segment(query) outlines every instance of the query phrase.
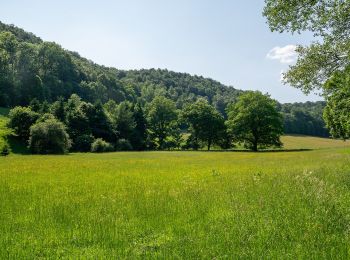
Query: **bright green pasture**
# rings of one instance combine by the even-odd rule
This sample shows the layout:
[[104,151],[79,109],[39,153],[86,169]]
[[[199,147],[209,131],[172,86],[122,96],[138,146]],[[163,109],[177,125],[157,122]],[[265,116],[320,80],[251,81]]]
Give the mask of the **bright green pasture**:
[[350,258],[350,150],[342,148],[301,152],[267,152],[263,153],[235,152],[142,152],[100,154],[73,154],[65,156],[27,156],[13,155],[0,159],[0,258],[22,259],[46,258],[95,259],[111,258],[118,259],[153,258],[190,259],[279,258],[288,259]]
[[327,138],[316,137],[299,135],[287,135],[281,137],[281,141],[284,143],[283,149],[315,149],[334,148],[339,147],[337,148],[344,147],[342,148],[349,147],[350,149],[350,141],[348,140],[346,141]]

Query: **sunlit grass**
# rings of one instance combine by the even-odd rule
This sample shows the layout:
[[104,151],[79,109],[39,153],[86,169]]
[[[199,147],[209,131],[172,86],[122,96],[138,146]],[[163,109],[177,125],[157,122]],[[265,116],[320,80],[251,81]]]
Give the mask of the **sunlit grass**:
[[26,156],[12,155],[6,158],[0,158],[0,258],[26,259],[39,258],[131,258],[230,258],[345,258],[349,257],[350,185],[349,150],[341,148],[301,152],[275,153],[187,152],[141,152],[98,154],[73,154],[66,156]]
[[282,137],[281,139],[284,144],[284,149],[322,149],[327,148],[346,147],[350,147],[350,142],[348,141],[329,139],[331,138],[325,138],[308,136],[298,135],[287,135]]

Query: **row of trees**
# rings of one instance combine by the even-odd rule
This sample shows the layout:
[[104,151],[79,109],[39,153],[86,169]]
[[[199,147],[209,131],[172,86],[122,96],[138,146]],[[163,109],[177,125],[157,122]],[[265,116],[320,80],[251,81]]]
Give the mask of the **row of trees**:
[[196,150],[204,147],[209,150],[214,146],[228,149],[238,144],[255,151],[260,148],[275,147],[281,147],[280,137],[283,132],[283,124],[282,115],[278,112],[276,102],[267,95],[257,92],[250,91],[240,96],[239,101],[227,108],[227,121],[206,99],[199,99],[181,110],[177,109],[173,101],[163,96],[156,97],[149,103],[144,106],[139,103],[133,104],[127,101],[117,103],[111,100],[104,104],[100,102],[93,104],[82,100],[78,95],[74,94],[67,100],[61,98],[52,104],[42,103],[35,99],[31,103],[29,107],[16,107],[9,112],[10,119],[9,124],[19,139],[28,143],[29,147],[33,153],[65,153],[69,151],[89,152],[87,151],[100,152],[118,150],[139,150],[192,149]]
[[325,101],[320,101],[316,102],[294,103],[286,103],[279,106],[279,111],[283,114],[284,118],[284,129],[285,133],[325,137],[329,137],[329,133],[326,126],[325,122],[323,118],[323,112],[326,105]]
[[124,71],[97,65],[74,52],[67,51],[57,44],[50,42],[45,42],[31,34],[13,26],[0,23],[0,107],[13,107],[17,105],[26,106],[35,98],[41,101],[53,102],[60,97],[69,98],[74,92],[84,100],[94,103],[99,100],[103,103],[113,100],[119,103],[123,101],[148,103],[152,101],[155,96],[163,95],[174,101],[177,108],[181,109],[201,97],[205,98],[223,114],[228,103],[233,102],[240,92],[232,87],[228,87],[216,81],[197,76],[193,76],[185,73],[177,73],[166,70],[155,69],[134,71]]
[[[82,57],[78,54],[64,49],[56,43],[45,42],[32,34],[14,26],[6,25],[0,22],[0,107],[28,106],[32,99],[50,103],[55,102],[60,97],[67,99],[74,93],[80,96],[83,100],[94,104],[98,101],[106,104],[110,99],[118,103],[126,101],[131,102],[133,107],[138,102],[143,108],[157,96],[164,96],[173,101],[177,109],[182,110],[199,99],[204,98],[227,120],[228,116],[226,111],[229,104],[235,103],[242,91],[224,85],[214,80],[184,73],[178,73],[166,70],[155,69],[126,71],[100,66]],[[308,124],[303,124],[299,113],[289,114],[281,110],[285,115],[285,132],[316,135],[324,135],[324,124],[318,124],[318,115],[308,113],[309,109],[303,109],[303,113],[308,115]],[[295,104],[294,107],[301,107],[303,104]]]

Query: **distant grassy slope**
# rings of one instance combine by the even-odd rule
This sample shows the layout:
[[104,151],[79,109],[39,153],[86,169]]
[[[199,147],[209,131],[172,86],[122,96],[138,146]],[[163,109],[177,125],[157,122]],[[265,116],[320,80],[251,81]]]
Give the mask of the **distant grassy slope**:
[[318,149],[327,148],[346,147],[350,147],[350,141],[337,140],[328,138],[323,138],[308,136],[291,135],[287,135],[282,137],[282,141],[284,144],[284,149]]

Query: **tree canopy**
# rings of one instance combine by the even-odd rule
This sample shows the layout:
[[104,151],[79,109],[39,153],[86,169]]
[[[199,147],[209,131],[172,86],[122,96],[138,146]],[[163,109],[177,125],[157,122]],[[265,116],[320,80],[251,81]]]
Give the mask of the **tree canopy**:
[[276,102],[267,95],[263,95],[260,91],[250,91],[240,96],[240,97],[236,104],[232,105],[228,110],[228,119],[227,124],[229,131],[236,141],[242,142],[247,148],[257,151],[259,147],[264,148],[270,146],[280,147],[282,144],[279,137],[283,134],[282,115],[277,111]]
[[285,82],[308,93],[313,90],[320,88],[327,102],[327,107],[324,114],[324,118],[332,136],[336,137],[349,138],[350,132],[348,116],[349,112],[348,98],[349,94],[348,76],[350,72],[350,0],[298,0],[289,1],[265,0],[266,5],[264,9],[264,14],[272,31],[299,33],[303,31],[309,31],[314,33],[315,41],[308,46],[297,46],[298,59],[296,64],[291,66],[288,72],[284,74]]
[[[227,107],[235,105],[239,97],[245,93],[230,86],[226,86],[214,80],[199,76],[158,69],[125,71],[98,65],[82,57],[77,53],[66,50],[56,43],[42,41],[41,39],[14,26],[5,25],[0,22],[0,106],[13,108],[10,114],[10,125],[23,142],[29,142],[30,126],[53,119],[63,123],[71,141],[71,151],[91,152],[93,143],[97,147],[104,142],[115,150],[175,149],[197,149],[205,146],[209,149],[219,147],[230,148],[232,141],[232,132],[228,134],[224,121],[228,118]],[[324,103],[308,103],[276,104],[279,111],[285,115],[284,126],[286,133],[292,133],[328,136],[325,125],[321,118]],[[332,113],[328,112],[328,118],[332,118]],[[185,122],[179,120],[180,113]]]
[[204,99],[200,99],[193,104],[186,107],[182,113],[182,117],[185,122],[190,125],[189,130],[191,134],[190,140],[193,142],[192,147],[197,148],[199,147],[199,141],[207,143],[206,144],[209,151],[213,143],[217,143],[223,138],[223,134],[225,131],[224,119],[216,109],[212,106]]
[[300,46],[296,49],[299,56],[296,64],[290,67],[290,70],[284,75],[285,81],[293,86],[301,89],[307,93],[316,88],[322,88],[326,80],[330,78],[335,71],[344,69],[350,62],[350,0],[295,0],[291,1],[265,0],[264,14],[272,31],[298,33],[305,31],[312,31],[316,37],[314,42],[308,46]]
[[175,103],[169,99],[164,97],[160,96],[159,97],[155,97],[153,101],[147,106],[147,121],[150,134],[156,142],[156,147],[160,149],[164,149],[167,137],[171,137],[176,130],[177,132],[177,123],[178,113],[176,109]]
[[40,121],[33,125],[30,129],[29,148],[33,153],[42,154],[63,154],[68,152],[71,145],[71,142],[67,133],[65,125],[54,118],[50,118],[40,122]]

